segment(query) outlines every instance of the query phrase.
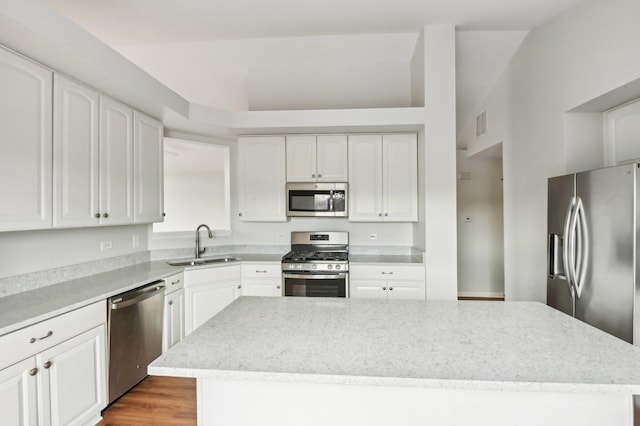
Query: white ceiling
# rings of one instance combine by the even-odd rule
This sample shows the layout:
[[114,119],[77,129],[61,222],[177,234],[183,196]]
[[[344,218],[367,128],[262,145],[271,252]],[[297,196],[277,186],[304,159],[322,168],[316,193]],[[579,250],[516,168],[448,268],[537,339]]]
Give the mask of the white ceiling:
[[[587,0],[292,0],[46,0],[49,4],[110,45],[175,91],[191,101],[205,88],[217,85],[222,96],[226,87],[226,100],[215,101],[215,93],[197,102],[225,109],[242,109],[248,100],[242,98],[234,104],[228,102],[234,95],[230,90],[238,81],[224,81],[230,76],[247,76],[248,68],[235,67],[234,63],[265,67],[270,58],[280,57],[279,67],[286,68],[289,61],[297,67],[303,56],[291,50],[291,43],[281,42],[284,38],[300,39],[312,36],[306,40],[314,46],[323,38],[350,35],[367,35],[372,40],[371,49],[363,49],[356,59],[361,67],[363,55],[378,58],[386,46],[388,51],[384,55],[397,63],[399,57],[412,52],[416,37],[396,36],[392,34],[416,34],[426,25],[443,24],[454,25],[458,31],[456,40],[458,132],[476,115],[474,108],[486,96],[529,30]],[[214,82],[216,74],[192,65],[193,75],[180,72],[179,79],[165,71],[166,65],[156,59],[162,55],[149,56],[150,50],[168,47],[179,50],[204,48],[201,61],[218,70],[224,70],[218,82]],[[380,44],[381,37],[394,37],[394,43]],[[398,50],[396,42],[403,37],[406,45]],[[239,44],[245,47],[247,42],[257,47],[237,50]],[[265,44],[269,46],[268,56],[264,50]],[[281,46],[279,54],[273,44]]]

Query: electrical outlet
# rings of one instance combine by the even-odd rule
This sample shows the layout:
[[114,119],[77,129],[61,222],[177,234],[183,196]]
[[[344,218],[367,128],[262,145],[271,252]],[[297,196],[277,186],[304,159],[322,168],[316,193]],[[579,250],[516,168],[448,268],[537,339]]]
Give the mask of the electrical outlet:
[[376,240],[378,237],[379,236],[375,233],[371,233],[370,235],[370,239],[372,240]]
[[101,241],[100,246],[101,250],[105,250],[112,249],[112,241],[110,240],[108,241]]
[[136,248],[139,247],[140,243],[140,239],[139,235],[133,235],[132,238],[132,248]]

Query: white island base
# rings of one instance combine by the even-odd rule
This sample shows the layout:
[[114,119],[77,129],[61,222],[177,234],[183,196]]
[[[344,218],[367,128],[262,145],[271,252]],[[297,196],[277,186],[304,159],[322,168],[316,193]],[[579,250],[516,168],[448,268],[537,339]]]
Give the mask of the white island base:
[[598,394],[588,393],[500,391],[377,386],[268,382],[198,378],[197,382],[198,404],[198,425],[215,426],[253,425],[276,426],[307,426],[346,425],[388,426],[393,425],[412,426],[437,425],[548,426],[565,426],[569,425],[592,426],[610,425],[633,426],[632,396],[620,394]]
[[296,426],[375,425],[428,426],[454,425],[631,426],[633,422],[633,395],[640,394],[640,349],[538,302],[458,302],[401,300],[241,297],[149,365],[149,374],[197,378],[199,425],[253,425]]

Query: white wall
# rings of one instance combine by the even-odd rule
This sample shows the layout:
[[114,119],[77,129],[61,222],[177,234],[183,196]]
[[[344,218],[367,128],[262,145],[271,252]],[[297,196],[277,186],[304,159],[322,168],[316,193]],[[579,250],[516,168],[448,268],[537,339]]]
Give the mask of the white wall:
[[426,267],[427,299],[443,299],[456,300],[457,294],[456,181],[455,177],[456,161],[455,31],[453,27],[443,26],[430,26],[424,28],[425,64],[425,115],[424,184]]
[[476,156],[468,159],[466,150],[458,150],[457,155],[457,173],[468,173],[468,179],[458,179],[457,187],[458,273],[458,295],[478,297],[502,297],[504,293],[503,226],[502,158]]
[[[0,278],[65,266],[147,250],[148,245],[147,234],[148,225],[136,225],[134,226],[125,226],[35,231],[5,232],[0,233]],[[100,251],[100,242],[108,240],[113,242],[113,248],[105,251]],[[133,234],[140,238],[140,245],[137,249],[132,247]]]
[[[546,300],[546,189],[548,177],[562,174],[570,170],[586,168],[602,162],[602,150],[594,149],[591,141],[573,137],[567,138],[565,112],[640,77],[640,56],[638,52],[640,4],[637,0],[594,0],[581,5],[552,21],[531,31],[491,94],[481,107],[487,109],[490,128],[496,126],[492,120],[501,115],[497,111],[506,111],[505,120],[498,131],[504,137],[493,141],[503,140],[504,170],[505,256],[505,296],[507,300]],[[574,152],[584,152],[580,159],[567,161],[565,155]],[[472,140],[469,146],[472,152],[477,149]],[[498,95],[501,89],[505,90],[505,97]],[[569,133],[578,134],[574,128]]]

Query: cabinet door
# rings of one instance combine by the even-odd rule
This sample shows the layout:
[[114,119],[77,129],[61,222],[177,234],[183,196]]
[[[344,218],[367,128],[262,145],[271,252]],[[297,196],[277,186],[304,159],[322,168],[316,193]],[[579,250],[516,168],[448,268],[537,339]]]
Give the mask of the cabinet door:
[[349,221],[362,221],[369,222],[382,220],[382,135],[354,135],[349,137],[349,214]]
[[407,281],[388,281],[388,291],[389,299],[404,299],[425,300],[425,282]]
[[161,122],[136,111],[134,115],[134,182],[135,188],[134,193],[135,207],[134,214],[136,223],[162,222],[164,218],[164,175],[163,126]]
[[132,109],[105,96],[100,96],[100,103],[101,116],[100,125],[100,174],[101,190],[100,211],[102,216],[101,223],[105,225],[117,225],[133,223],[133,156],[132,127],[133,113]]
[[417,143],[415,134],[399,134],[397,135],[383,135],[383,142],[383,210],[384,220],[402,222],[417,221],[418,212],[417,203],[418,192],[417,187]]
[[271,222],[286,221],[285,180],[285,138],[281,136],[271,137],[244,137],[238,139],[238,181],[239,219],[246,221],[258,221]]
[[322,135],[317,137],[316,155],[317,161],[317,181],[322,182],[348,182],[348,144],[346,135]]
[[316,136],[302,135],[304,136],[286,136],[286,160],[287,182],[315,182],[317,178],[316,173]]
[[163,338],[163,353],[175,344],[179,342],[184,336],[185,331],[184,322],[184,290],[181,289],[166,296],[165,303]]
[[235,281],[229,281],[227,282],[206,284],[185,288],[185,294],[186,302],[185,335],[187,335],[206,322],[231,303],[239,296],[241,285]]
[[98,93],[61,76],[56,74],[54,80],[54,136],[53,145],[54,173],[53,180],[54,204],[53,227],[70,227],[97,226],[100,222],[99,148],[99,135],[100,105]]
[[387,299],[387,288],[386,281],[366,280],[351,279],[350,284],[350,297],[353,298],[382,299]]
[[52,228],[52,72],[10,52],[0,48],[0,115],[1,119],[0,132],[0,218],[0,231]]
[[36,355],[36,363],[40,370],[37,376],[38,380],[38,397],[40,401],[40,424],[47,425],[74,425],[95,424],[100,418],[100,413],[106,406],[105,326],[101,325]]
[[2,418],[2,423],[7,425],[34,426],[38,424],[37,413],[36,376],[36,366],[35,357],[31,357],[0,371],[0,411]]

